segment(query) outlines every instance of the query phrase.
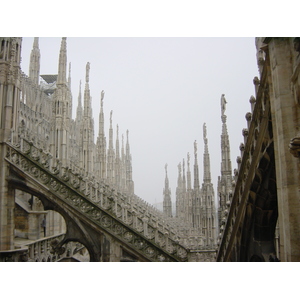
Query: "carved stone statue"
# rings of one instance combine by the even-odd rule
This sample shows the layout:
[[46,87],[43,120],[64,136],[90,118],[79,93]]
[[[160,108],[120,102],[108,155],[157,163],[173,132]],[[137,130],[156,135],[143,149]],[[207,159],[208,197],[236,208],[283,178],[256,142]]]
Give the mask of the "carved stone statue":
[[226,102],[225,96],[226,95],[222,94],[221,99],[221,109],[222,115],[224,115],[226,108],[227,100]]
[[165,170],[167,176],[167,168],[168,164],[165,164]]
[[197,142],[195,139],[194,144],[194,154],[197,155]]
[[89,74],[90,68],[90,64],[89,61],[86,65],[86,82],[89,82]]
[[203,134],[204,140],[207,138],[207,134],[206,123],[204,123],[203,126]]
[[103,101],[105,93],[103,89],[101,92],[101,101]]

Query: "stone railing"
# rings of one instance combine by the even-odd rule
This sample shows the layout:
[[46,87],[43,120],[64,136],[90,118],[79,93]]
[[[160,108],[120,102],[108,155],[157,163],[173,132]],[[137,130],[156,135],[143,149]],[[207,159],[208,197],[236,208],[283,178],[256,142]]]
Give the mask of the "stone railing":
[[[135,211],[136,214],[142,216],[146,215],[149,219],[149,222],[156,224],[163,231],[168,232],[171,237],[175,239],[180,239],[178,229],[187,226],[175,218],[169,219],[166,223],[166,218],[164,214],[153,206],[136,195],[129,194],[119,191],[117,187],[111,185],[104,179],[97,178],[97,176],[93,174],[86,175],[86,172],[81,168],[77,166],[75,161],[70,160],[69,164],[64,170],[66,169],[74,174],[78,175],[81,181],[88,181],[90,186],[92,184],[91,190],[96,184],[107,192],[105,194],[112,194],[122,199],[123,207]],[[36,123],[49,130],[50,126],[49,122],[45,120],[44,115],[36,112],[22,102],[20,102],[19,116],[21,120],[26,120],[26,123],[24,127],[20,126],[18,132],[12,132],[11,138],[9,142],[15,145],[19,144],[21,139],[30,143],[39,149],[43,149],[44,152],[49,152],[49,140],[45,139],[45,134],[45,131],[40,134],[38,132]],[[55,161],[55,159],[51,159],[54,167],[58,166],[60,168],[61,166],[59,161]],[[49,131],[47,135],[49,136]]]
[[15,146],[11,144],[7,144],[7,151],[6,160],[11,164],[26,174],[38,184],[40,188],[50,192],[61,200],[62,200],[89,220],[95,223],[105,231],[147,257],[151,260],[156,261],[187,261],[187,251],[184,247],[180,245],[176,233],[155,214],[151,214],[151,209],[146,209],[147,205],[142,205],[135,198],[128,197],[111,188],[107,185],[99,183],[93,178],[84,178],[74,172],[66,166],[62,166],[58,160],[52,158],[51,155],[36,147],[24,139],[20,139]]
[[17,238],[15,240],[15,249],[7,251],[0,251],[0,257],[2,262],[51,262],[56,261],[61,258],[65,256],[65,253],[56,253],[53,248],[53,245],[59,241],[63,238],[64,234],[56,235],[39,239],[34,241],[21,239],[19,242]]

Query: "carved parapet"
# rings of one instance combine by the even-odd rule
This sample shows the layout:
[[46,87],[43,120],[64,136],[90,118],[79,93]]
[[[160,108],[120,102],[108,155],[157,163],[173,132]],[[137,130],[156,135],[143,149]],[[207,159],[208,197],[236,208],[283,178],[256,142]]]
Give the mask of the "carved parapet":
[[[50,156],[34,146],[32,143],[22,140],[22,145],[18,148],[8,145],[8,150],[6,158],[9,162],[47,189],[47,193],[51,193],[60,199],[64,201],[65,205],[69,206],[86,216],[90,220],[114,236],[123,241],[148,257],[152,260],[156,261],[164,258],[165,261],[171,261],[176,260],[185,261],[187,258],[187,250],[172,239],[179,234],[172,232],[172,228],[163,222],[162,214],[155,210],[137,197],[127,198],[108,186],[103,184],[97,185],[92,178],[87,177],[83,178],[73,173],[71,169],[61,166],[59,161],[53,159],[56,171],[52,172],[49,164]],[[124,209],[127,205],[126,221],[124,225]],[[95,201],[94,193],[100,194],[99,201]],[[168,241],[162,238],[166,232],[168,236]],[[156,219],[157,229],[153,225]],[[154,245],[158,239],[160,240],[158,245]],[[155,234],[157,236],[154,243]]]
[[292,155],[297,158],[300,158],[300,136],[299,136],[292,138],[289,145],[289,148]]

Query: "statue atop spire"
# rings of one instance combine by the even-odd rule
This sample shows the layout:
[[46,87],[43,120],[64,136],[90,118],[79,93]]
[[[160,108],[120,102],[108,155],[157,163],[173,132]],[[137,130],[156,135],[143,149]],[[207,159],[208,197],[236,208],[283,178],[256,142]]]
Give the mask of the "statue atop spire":
[[204,123],[203,126],[203,133],[204,143],[207,144],[207,132],[206,123]]
[[89,76],[90,68],[90,64],[91,63],[87,62],[86,67],[86,83],[90,82],[89,81]]
[[39,48],[39,38],[38,37],[34,37],[33,49],[34,48]]
[[166,162],[165,166],[165,170],[166,174],[167,177],[167,168],[168,164]]
[[208,145],[207,132],[206,123],[204,123],[203,126],[203,130],[204,146],[203,164],[204,166],[204,176],[203,174],[204,183],[210,183],[211,179],[210,170],[210,162],[208,149]]
[[101,92],[101,107],[103,107],[103,101],[105,93],[103,89]]
[[225,94],[222,94],[221,99],[221,109],[222,117],[225,113],[226,107],[227,102],[225,98]]
[[110,124],[112,124],[112,115],[113,111],[111,109],[110,114]]
[[194,154],[196,158],[197,155],[197,142],[195,139],[194,144]]

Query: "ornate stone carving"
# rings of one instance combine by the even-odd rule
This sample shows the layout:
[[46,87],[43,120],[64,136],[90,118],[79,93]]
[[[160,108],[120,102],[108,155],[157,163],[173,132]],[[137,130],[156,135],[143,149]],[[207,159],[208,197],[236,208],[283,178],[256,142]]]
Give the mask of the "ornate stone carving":
[[[125,198],[120,194],[102,185],[99,185],[99,193],[101,188],[104,205],[100,209],[100,204],[92,203],[94,191],[96,185],[91,181],[86,181],[75,175],[68,169],[59,167],[60,163],[56,160],[57,172],[54,174],[49,171],[49,166],[43,162],[49,160],[49,156],[36,148],[34,149],[35,160],[29,160],[32,158],[31,145],[23,140],[23,154],[19,153],[19,150],[15,149],[8,145],[7,160],[24,172],[30,174],[35,178],[36,182],[41,184],[47,188],[49,192],[54,193],[51,201],[55,201],[55,197],[58,197],[73,207],[104,228],[113,235],[118,235],[132,247],[143,253],[152,260],[159,261],[171,261],[175,259],[167,256],[161,253],[162,249],[175,257],[181,261],[187,260],[186,251],[183,247],[170,238],[174,236],[165,225],[157,224],[163,229],[156,229],[149,224],[155,222],[148,215],[152,208],[146,205],[142,210],[139,207],[138,214],[142,214],[141,218],[137,217],[137,228],[140,233],[136,233],[127,227],[132,225],[134,205],[122,204]],[[117,220],[123,218],[122,210],[126,208],[127,214],[127,226]],[[150,240],[154,239],[156,230],[158,234],[158,240],[157,242],[160,247],[153,247]],[[76,191],[80,185],[82,193],[86,193],[87,195],[82,196]],[[166,237],[160,230],[168,230]],[[117,207],[115,213],[110,209],[113,207]],[[113,213],[113,216],[109,216],[108,212]],[[71,179],[66,181],[66,176]],[[121,205],[117,204],[117,198]],[[146,225],[146,232],[144,227]]]

